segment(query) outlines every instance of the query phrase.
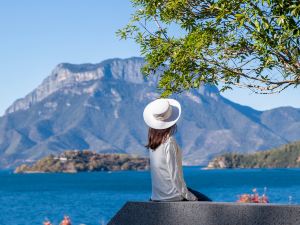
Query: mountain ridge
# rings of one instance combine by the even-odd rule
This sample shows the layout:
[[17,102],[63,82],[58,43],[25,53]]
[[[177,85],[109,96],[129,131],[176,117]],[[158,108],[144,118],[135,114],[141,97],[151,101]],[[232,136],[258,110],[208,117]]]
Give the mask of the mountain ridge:
[[[79,82],[83,82],[97,79],[108,78],[108,76],[104,77],[105,72],[110,74],[115,78],[119,78],[118,75],[120,75],[120,71],[107,71],[107,66],[114,63],[130,61],[135,61],[140,68],[144,62],[144,58],[134,57],[130,57],[132,58],[124,59],[116,58],[105,60],[99,63],[94,64],[88,63],[81,64],[61,63],[56,66],[48,77],[46,77],[38,87],[23,98],[18,99],[4,112],[7,114],[14,112],[20,109],[28,109],[30,106],[30,104],[43,99],[56,91],[69,85],[73,85]],[[143,82],[144,79],[140,72],[134,69],[135,78],[139,79],[135,80],[129,77],[129,81],[134,82]],[[126,79],[126,77],[123,78]]]
[[[95,64],[77,64],[60,63],[39,86],[23,98],[16,101],[7,109],[7,113],[0,119],[0,167],[16,166],[28,160],[36,160],[47,155],[73,149],[87,149],[102,153],[126,153],[146,156],[148,153],[144,146],[146,144],[147,128],[143,121],[142,112],[146,104],[160,96],[156,89],[157,75],[147,79],[141,74],[140,70],[144,62],[143,58],[135,57],[127,59],[111,59]],[[176,137],[183,152],[183,160],[185,165],[204,165],[217,154],[228,152],[250,152],[269,149],[293,141],[300,140],[300,109],[290,107],[259,111],[233,102],[223,97],[215,86],[204,85],[199,89],[194,89],[179,95],[170,96],[181,102],[182,106],[182,116],[178,124],[178,133]]]

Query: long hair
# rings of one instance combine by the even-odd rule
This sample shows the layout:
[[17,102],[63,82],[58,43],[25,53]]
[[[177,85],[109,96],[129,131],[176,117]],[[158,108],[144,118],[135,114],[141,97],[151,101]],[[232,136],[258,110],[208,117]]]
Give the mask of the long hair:
[[155,150],[159,145],[166,141],[167,137],[172,135],[176,133],[177,129],[177,125],[175,123],[174,125],[168,128],[164,129],[159,129],[149,128],[148,133],[148,143],[145,147],[149,149]]

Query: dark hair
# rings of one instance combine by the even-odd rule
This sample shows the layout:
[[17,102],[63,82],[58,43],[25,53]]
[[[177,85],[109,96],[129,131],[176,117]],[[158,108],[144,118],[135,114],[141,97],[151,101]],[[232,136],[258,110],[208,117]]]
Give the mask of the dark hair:
[[149,128],[148,133],[148,143],[145,147],[149,149],[155,150],[159,145],[166,141],[167,137],[173,135],[177,130],[177,126],[175,123],[174,125],[168,128],[164,129],[159,129]]

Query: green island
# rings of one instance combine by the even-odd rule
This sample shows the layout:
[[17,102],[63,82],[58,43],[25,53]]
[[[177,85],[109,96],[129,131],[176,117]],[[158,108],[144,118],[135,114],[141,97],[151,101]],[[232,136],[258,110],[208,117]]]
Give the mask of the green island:
[[222,168],[295,168],[300,167],[300,142],[296,142],[287,144],[280,147],[265,151],[247,154],[231,153],[227,153],[216,157],[208,163],[207,169]]
[[106,171],[129,170],[145,170],[149,169],[149,159],[145,157],[141,157],[124,154],[110,154],[98,153],[87,150],[80,151],[78,150],[69,150],[57,155],[52,154],[41,159],[32,164],[23,164],[19,166],[15,169],[14,173],[56,173],[60,172],[67,173],[87,172],[98,171]]

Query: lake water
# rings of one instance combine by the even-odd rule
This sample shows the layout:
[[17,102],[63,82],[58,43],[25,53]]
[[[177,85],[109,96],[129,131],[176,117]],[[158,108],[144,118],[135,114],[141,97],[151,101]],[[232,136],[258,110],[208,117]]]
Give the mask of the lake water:
[[[80,224],[92,225],[106,224],[109,220],[122,206],[127,201],[148,201],[151,191],[151,183],[149,171],[131,171],[109,172],[80,173],[76,174],[13,174],[8,171],[0,171],[0,225],[24,225],[41,224],[47,217],[54,225],[58,225],[63,215],[69,215],[75,225]],[[223,170],[202,170],[198,167],[184,167],[184,176],[188,186],[205,194],[215,201],[230,202],[237,200],[237,195],[244,193],[251,193],[252,188],[257,188],[258,192],[262,194],[265,186],[271,203],[300,204],[300,169],[245,169]]]

